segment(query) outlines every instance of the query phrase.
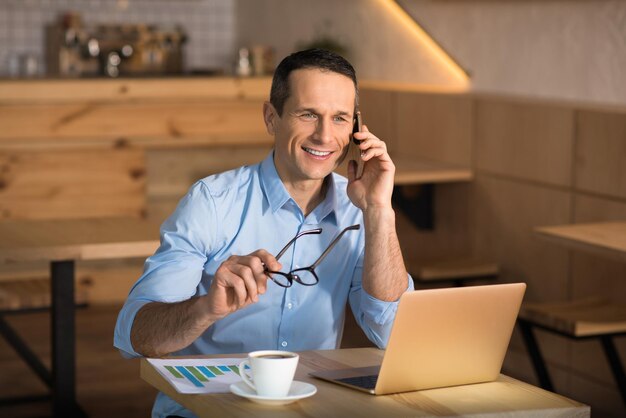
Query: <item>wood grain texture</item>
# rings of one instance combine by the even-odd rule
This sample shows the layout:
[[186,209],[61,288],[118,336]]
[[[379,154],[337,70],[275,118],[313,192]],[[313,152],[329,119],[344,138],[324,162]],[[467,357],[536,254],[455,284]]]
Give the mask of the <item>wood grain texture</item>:
[[98,79],[34,80],[4,80],[0,82],[0,105],[8,104],[25,103],[35,104],[45,102],[61,103],[146,100],[161,99],[178,99],[247,100],[265,100],[269,95],[271,79],[267,77],[249,78],[217,77],[203,78],[169,78],[129,79]]
[[[311,371],[355,367],[379,364],[383,352],[372,347],[340,350],[310,351],[300,353],[301,357],[295,379],[314,384],[318,390],[316,395],[287,406],[271,407],[256,404],[232,394],[184,395],[177,393],[144,358],[141,362],[141,377],[158,389],[201,416],[248,417],[328,417],[332,416],[387,417],[428,417],[447,416],[498,417],[589,417],[590,411],[587,406],[502,375],[495,382],[380,396],[374,396],[313,378],[308,375]],[[245,355],[230,355],[241,357]]]
[[395,93],[397,98],[397,106],[394,123],[397,127],[397,137],[396,152],[404,157],[418,157],[469,167],[472,160],[472,101],[467,95],[412,93]]
[[141,257],[146,257],[153,254],[159,244],[159,225],[138,219],[112,218],[44,221],[21,221],[13,220],[0,222],[0,234],[3,238],[0,242],[0,264],[27,261],[81,260],[96,260]]
[[229,141],[233,143],[268,143],[270,139],[266,132],[262,117],[262,101],[204,101],[195,103],[173,99],[168,101],[113,103],[93,103],[87,102],[72,104],[9,105],[0,107],[0,148],[40,148],[44,147],[104,145],[115,146],[131,145],[142,146],[159,145],[166,139],[174,145],[203,142],[207,144]]
[[594,336],[626,332],[626,304],[616,303],[598,298],[585,298],[587,299],[562,302],[555,302],[535,304],[531,303],[524,304],[520,312],[520,317],[555,330],[577,337]]
[[142,150],[125,149],[95,151],[91,150],[34,152],[24,151],[0,152],[0,219],[57,219],[114,216],[140,217],[146,213],[146,170]]
[[476,168],[490,172],[522,179],[563,186],[571,186],[571,166],[574,135],[574,109],[537,103],[528,104],[502,99],[497,101],[491,100],[477,100],[475,121],[476,125]]

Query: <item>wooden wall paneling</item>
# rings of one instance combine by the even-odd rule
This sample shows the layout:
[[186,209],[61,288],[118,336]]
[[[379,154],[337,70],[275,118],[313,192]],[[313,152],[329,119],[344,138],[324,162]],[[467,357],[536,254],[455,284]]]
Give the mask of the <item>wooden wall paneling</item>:
[[466,167],[471,166],[472,156],[472,100],[468,95],[406,92],[398,92],[397,97],[396,119],[398,143],[397,152],[406,157],[420,157],[460,165]]
[[205,144],[235,142],[258,144],[269,142],[262,117],[262,101],[185,102],[168,101],[162,102],[128,103],[97,103],[38,105],[19,105],[1,106],[0,111],[0,148],[32,147],[87,146],[91,143],[115,145],[121,143],[132,143],[138,146],[165,145],[182,146],[186,141],[201,142]]
[[359,106],[363,116],[364,123],[372,133],[385,142],[390,153],[393,154],[398,145],[394,115],[396,110],[396,93],[388,91],[364,88],[361,88],[359,94]]
[[575,155],[575,187],[580,190],[626,199],[626,111],[622,112],[594,111],[582,110],[577,112],[577,137]]
[[[569,260],[567,251],[537,239],[531,230],[535,225],[565,223],[569,221],[571,204],[569,193],[528,183],[497,178],[478,173],[471,187],[472,196],[474,237],[473,247],[476,255],[495,260],[500,264],[500,282],[526,282],[528,286],[525,297],[526,301],[566,300],[569,296],[568,291],[568,272]],[[554,335],[539,333],[538,340],[551,369],[556,367],[568,367],[570,349],[567,341]],[[520,351],[525,350],[519,338],[514,338],[509,349]]]
[[77,263],[76,270],[76,283],[88,293],[90,302],[98,304],[106,304],[121,303],[126,299],[131,288],[142,274],[145,259],[127,259],[125,260],[89,261],[81,261]]
[[143,216],[146,210],[145,197],[146,172],[143,151],[132,149],[119,149],[117,150],[85,151],[62,151],[32,152],[24,151],[0,152],[0,217],[4,219],[44,219],[83,218],[103,216]]
[[179,200],[194,182],[209,175],[239,167],[243,165],[255,164],[263,160],[271,150],[271,146],[235,146],[215,148],[204,148],[169,150],[151,150],[147,152],[148,185],[147,190],[149,218],[156,221],[161,221],[174,210]]
[[418,263],[422,260],[444,259],[449,257],[462,256],[470,252],[471,240],[469,234],[468,224],[471,220],[469,208],[469,192],[466,184],[439,184],[436,191],[434,204],[436,209],[435,216],[436,228],[430,231],[424,230],[418,230],[403,212],[396,211],[396,227],[404,258],[407,265]]
[[143,100],[156,99],[202,99],[225,100],[241,99],[268,100],[271,82],[271,77],[238,78],[228,77],[199,78],[102,79],[92,80],[85,79],[49,80],[6,80],[0,83],[0,104],[11,103],[28,103],[33,104],[49,102],[62,103],[104,101]]
[[571,186],[571,167],[574,127],[574,110],[568,107],[540,103],[518,102],[512,100],[476,98],[476,133],[475,146],[477,169],[508,176],[562,186]]
[[472,190],[476,233],[474,239],[474,247],[477,254],[497,260],[501,265],[501,278],[505,281],[526,281],[528,285],[525,299],[531,301],[565,300],[569,297],[567,284],[568,264],[567,250],[539,240],[534,234],[532,228],[538,225],[563,224],[569,222],[571,206],[570,196],[567,192],[516,181],[479,175],[473,184]]

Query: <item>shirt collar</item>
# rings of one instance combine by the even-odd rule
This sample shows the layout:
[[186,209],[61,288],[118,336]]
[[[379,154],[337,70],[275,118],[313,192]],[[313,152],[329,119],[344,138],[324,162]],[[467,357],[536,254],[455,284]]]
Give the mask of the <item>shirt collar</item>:
[[277,172],[274,162],[274,153],[273,149],[266,158],[261,162],[260,169],[260,174],[263,187],[268,201],[274,213],[284,205],[291,197],[285,187]]
[[[275,212],[281,208],[292,199],[285,187],[277,172],[274,161],[274,151],[272,150],[266,158],[261,162],[260,169],[260,174],[261,180],[266,197],[273,212]],[[311,221],[316,223],[320,222],[330,214],[334,214],[338,203],[337,193],[339,192],[336,185],[334,174],[331,173],[327,178],[327,189],[325,198],[314,210],[309,216],[312,217]],[[336,216],[334,216],[335,221],[336,223]]]

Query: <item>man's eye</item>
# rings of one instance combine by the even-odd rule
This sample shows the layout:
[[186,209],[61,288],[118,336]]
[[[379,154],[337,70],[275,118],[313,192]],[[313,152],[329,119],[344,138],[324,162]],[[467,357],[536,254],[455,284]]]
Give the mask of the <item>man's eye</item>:
[[335,122],[341,122],[339,123],[347,122],[347,119],[343,117],[339,116],[337,116],[334,118]]
[[316,117],[317,116],[312,113],[305,113],[301,114],[301,117],[307,119],[312,119]]

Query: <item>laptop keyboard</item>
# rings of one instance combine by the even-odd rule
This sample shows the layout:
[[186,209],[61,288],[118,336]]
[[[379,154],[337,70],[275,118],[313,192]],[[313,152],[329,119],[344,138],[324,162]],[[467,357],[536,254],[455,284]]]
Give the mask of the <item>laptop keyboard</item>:
[[360,376],[340,379],[336,379],[340,382],[370,390],[375,388],[378,377],[378,375],[369,375],[367,376]]

